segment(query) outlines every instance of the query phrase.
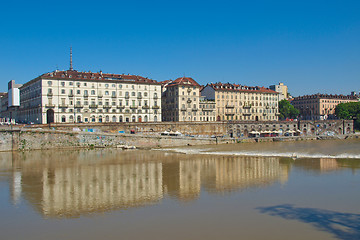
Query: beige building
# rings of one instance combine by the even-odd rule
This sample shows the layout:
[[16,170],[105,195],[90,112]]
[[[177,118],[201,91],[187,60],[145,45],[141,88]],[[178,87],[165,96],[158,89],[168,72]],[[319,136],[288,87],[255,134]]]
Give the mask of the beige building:
[[212,100],[216,102],[216,117],[217,121],[240,121],[244,120],[249,121],[278,121],[278,102],[279,100],[278,93],[267,88],[261,87],[252,87],[235,84],[225,83],[212,83],[205,86],[201,93],[207,100]]
[[[181,122],[188,121],[188,122],[195,121],[215,121],[215,116],[212,109],[213,104],[207,101],[200,101],[200,85],[193,79],[189,77],[182,77],[172,81],[167,81],[163,82],[162,107],[162,111],[163,121],[177,121]],[[213,120],[206,120],[211,119]]]
[[102,73],[101,71],[97,73],[87,72],[79,72],[75,70],[68,70],[66,71],[56,71],[44,74],[24,84],[20,89],[20,106],[18,120],[27,123],[31,122],[38,123],[49,123],[53,122],[60,123],[87,122],[154,122],[161,121],[161,84],[153,80],[139,76]]
[[332,119],[336,118],[335,113],[335,109],[338,104],[342,103],[353,102],[357,102],[358,98],[356,96],[346,95],[348,96],[340,95],[319,94],[309,95],[295,97],[290,103],[296,108],[300,110],[300,118],[308,120],[321,120]]
[[283,100],[284,99],[288,99],[289,97],[288,91],[288,87],[282,83],[281,82],[277,85],[273,85],[269,86],[269,90],[270,89],[279,93],[279,101]]

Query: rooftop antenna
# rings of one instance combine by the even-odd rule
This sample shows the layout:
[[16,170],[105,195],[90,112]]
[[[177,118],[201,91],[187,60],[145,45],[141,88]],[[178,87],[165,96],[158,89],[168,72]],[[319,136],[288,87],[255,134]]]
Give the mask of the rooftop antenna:
[[72,60],[72,47],[70,47],[70,71],[73,71]]

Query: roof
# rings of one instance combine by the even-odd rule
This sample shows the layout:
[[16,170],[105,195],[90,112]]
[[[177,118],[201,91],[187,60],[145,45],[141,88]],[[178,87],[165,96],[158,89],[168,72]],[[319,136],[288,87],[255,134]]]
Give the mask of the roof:
[[[60,71],[57,70],[55,71],[43,74],[33,80],[44,79],[50,79],[67,80],[71,80],[94,81],[103,81],[126,82],[145,83],[152,84],[161,84],[154,80],[137,75],[123,74],[117,74],[103,73],[102,71],[94,73],[90,71],[88,72],[81,72],[73,70]],[[25,86],[34,80],[24,84]]]
[[220,91],[239,92],[245,92],[258,93],[262,93],[279,94],[279,93],[268,88],[256,86],[248,86],[236,84],[226,83],[222,83],[218,82],[220,83],[213,83],[205,85],[208,86],[212,87],[215,91]]
[[294,101],[298,100],[315,99],[342,99],[357,100],[357,96],[347,95],[342,95],[324,94],[316,93],[318,94],[308,95],[301,96],[295,97],[293,99]]
[[200,87],[200,86],[193,78],[189,77],[180,77],[168,84],[168,86],[179,86],[177,85],[186,86],[191,86]]

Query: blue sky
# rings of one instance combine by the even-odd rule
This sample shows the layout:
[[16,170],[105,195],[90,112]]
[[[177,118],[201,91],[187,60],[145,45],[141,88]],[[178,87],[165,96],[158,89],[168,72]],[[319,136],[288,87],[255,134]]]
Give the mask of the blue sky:
[[24,83],[42,74],[56,69],[65,70],[69,68],[69,47],[73,46],[73,62],[75,70],[84,71],[135,74],[161,81],[186,75],[192,77],[201,84],[218,81],[236,83],[253,86],[267,86],[282,82],[289,86],[289,90],[294,96],[317,93],[328,93],[347,94],[354,90],[360,91],[360,1],[256,1],[186,1],[108,1],[56,1],[10,1],[2,2],[0,10],[0,91],[7,91],[7,81],[15,79],[17,83]]

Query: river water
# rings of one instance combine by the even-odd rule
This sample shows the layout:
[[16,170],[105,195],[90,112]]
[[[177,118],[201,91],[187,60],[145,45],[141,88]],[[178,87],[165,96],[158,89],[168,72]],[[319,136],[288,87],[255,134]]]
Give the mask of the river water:
[[50,151],[36,151],[20,153],[0,153],[0,239],[198,239],[360,239],[360,139],[355,140],[286,142],[187,147],[157,150],[136,150],[124,151],[113,149]]

